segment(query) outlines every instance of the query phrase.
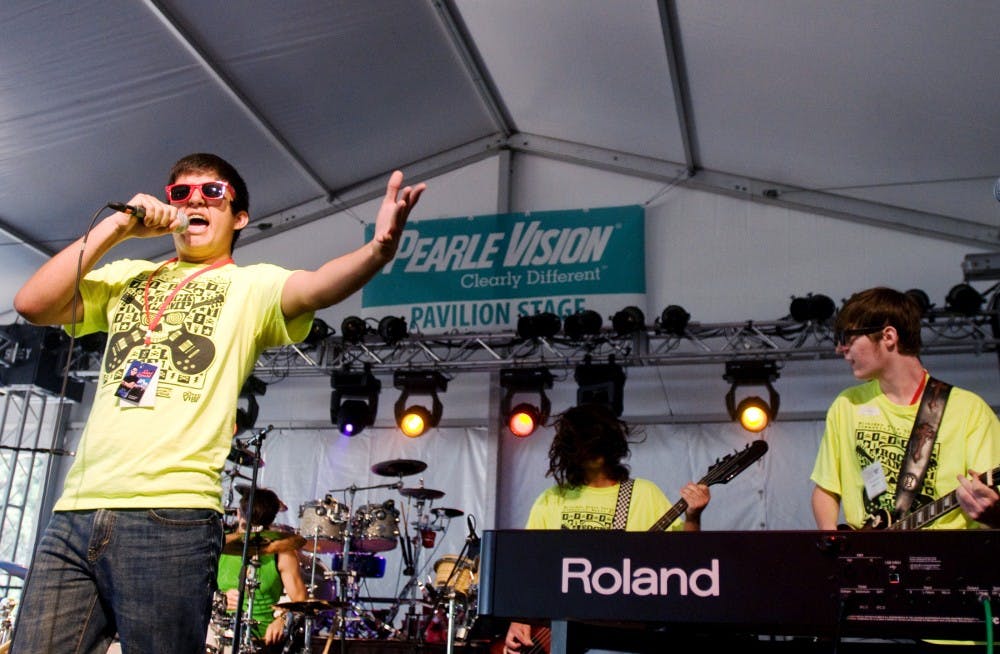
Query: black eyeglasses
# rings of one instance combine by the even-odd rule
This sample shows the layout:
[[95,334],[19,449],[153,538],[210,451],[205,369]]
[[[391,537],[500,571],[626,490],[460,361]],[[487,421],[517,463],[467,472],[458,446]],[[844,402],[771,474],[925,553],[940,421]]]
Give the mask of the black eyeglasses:
[[836,346],[845,347],[849,344],[854,337],[876,333],[884,329],[884,326],[869,326],[835,331],[833,335],[833,339]]

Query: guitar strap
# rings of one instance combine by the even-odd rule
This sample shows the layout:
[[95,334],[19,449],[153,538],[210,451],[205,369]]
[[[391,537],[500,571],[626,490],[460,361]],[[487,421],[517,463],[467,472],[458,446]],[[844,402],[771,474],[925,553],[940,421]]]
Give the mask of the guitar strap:
[[906,455],[901,466],[896,488],[894,516],[897,519],[908,512],[916,493],[923,484],[927,468],[945,405],[953,386],[929,376],[923,392],[907,447]]
[[612,529],[617,530],[625,530],[627,523],[631,498],[634,484],[634,479],[630,478],[620,483],[615,511],[613,520]]

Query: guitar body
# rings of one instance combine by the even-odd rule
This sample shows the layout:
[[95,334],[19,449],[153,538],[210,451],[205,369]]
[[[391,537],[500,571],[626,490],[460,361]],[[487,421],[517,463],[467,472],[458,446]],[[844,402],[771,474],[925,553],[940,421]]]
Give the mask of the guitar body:
[[[551,628],[543,626],[531,625],[531,638],[534,644],[518,651],[518,654],[549,654],[551,645]],[[505,638],[506,634],[497,641],[494,641],[490,647],[490,654],[505,654]]]
[[[954,490],[939,498],[920,505],[910,513],[894,521],[889,512],[882,509],[869,516],[861,530],[877,530],[881,529],[906,530],[921,529],[940,517],[960,507]],[[994,486],[994,479],[1000,475],[1000,465],[978,475],[979,480],[989,486]],[[838,525],[839,530],[853,530],[850,525]]]

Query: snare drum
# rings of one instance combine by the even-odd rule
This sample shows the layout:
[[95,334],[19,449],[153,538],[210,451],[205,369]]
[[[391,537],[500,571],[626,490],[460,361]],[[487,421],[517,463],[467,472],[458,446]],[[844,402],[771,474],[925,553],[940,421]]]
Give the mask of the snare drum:
[[352,545],[354,549],[365,552],[379,552],[391,550],[396,547],[399,535],[398,525],[399,513],[391,500],[381,504],[371,504],[360,507],[355,516],[355,530]]
[[459,557],[455,555],[445,555],[434,563],[435,578],[435,587],[440,591],[445,591],[452,587],[458,596],[467,597],[477,582],[477,575],[473,567],[473,561],[463,558],[458,570],[454,570]]
[[299,535],[307,539],[303,549],[313,552],[328,553],[343,551],[343,538],[346,525],[350,515],[349,509],[344,505],[331,498],[327,497],[322,502],[318,501],[310,502],[300,505],[299,513],[300,523]]

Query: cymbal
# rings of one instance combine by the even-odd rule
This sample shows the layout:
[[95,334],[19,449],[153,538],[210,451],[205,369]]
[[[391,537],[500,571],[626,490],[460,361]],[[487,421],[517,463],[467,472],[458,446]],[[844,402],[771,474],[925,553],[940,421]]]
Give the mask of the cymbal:
[[[258,461],[258,457],[251,451],[237,445],[232,445],[229,453],[226,459],[241,466],[252,466],[254,462]],[[259,461],[259,468],[265,465],[262,457]]]
[[372,473],[382,476],[399,477],[417,474],[428,468],[426,463],[418,460],[404,459],[396,459],[394,460],[389,460],[374,464],[371,468]]
[[24,579],[27,574],[27,568],[24,567],[12,562],[0,561],[0,570],[12,576]]
[[422,500],[431,499],[437,499],[442,497],[446,494],[443,491],[419,487],[417,488],[405,488],[399,489],[399,493],[404,496]]
[[462,515],[465,513],[461,510],[456,508],[452,508],[436,507],[431,510],[431,512],[440,517],[454,518]]
[[[301,548],[306,542],[305,538],[297,534],[274,530],[251,532],[249,539],[249,553],[254,554],[272,554],[285,551],[292,551]],[[224,554],[242,555],[245,532],[238,532],[226,535],[226,541],[222,550]]]
[[314,614],[322,612],[350,606],[349,602],[318,599],[308,599],[301,601],[293,601],[285,602],[273,605],[274,608],[284,609],[288,611],[299,613]]

